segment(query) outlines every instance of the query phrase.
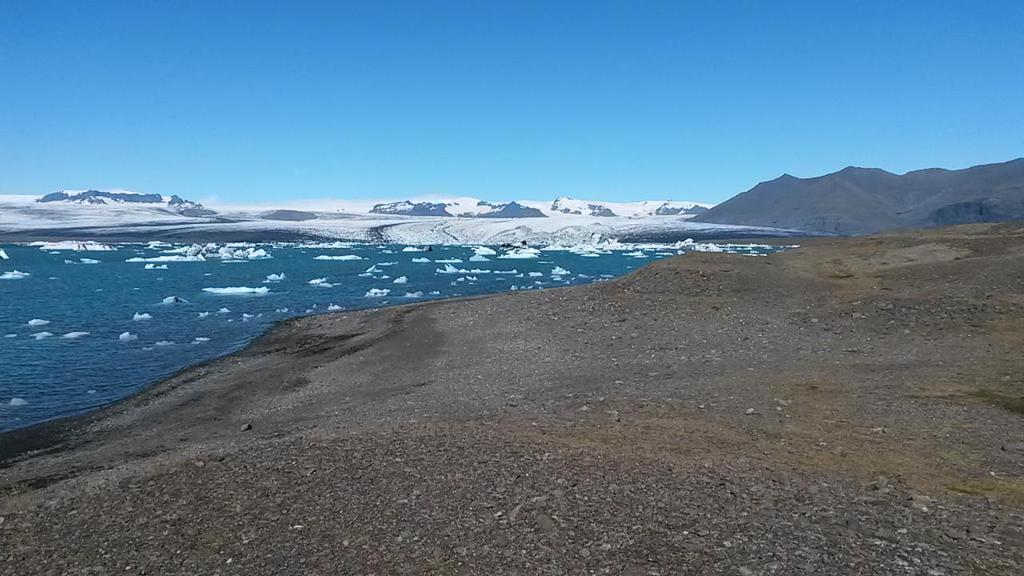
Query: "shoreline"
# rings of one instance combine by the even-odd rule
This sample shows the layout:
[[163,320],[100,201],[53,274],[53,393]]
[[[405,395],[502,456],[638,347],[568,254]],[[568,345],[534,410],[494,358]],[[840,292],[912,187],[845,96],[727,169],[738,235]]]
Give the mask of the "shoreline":
[[245,573],[398,571],[492,573],[587,570],[635,573],[767,571],[772,561],[781,572],[892,573],[899,558],[948,574],[979,566],[989,573],[1014,573],[1024,561],[1024,431],[1024,421],[1010,400],[1024,394],[1024,362],[1016,352],[1024,342],[1024,225],[973,226],[856,238],[805,239],[799,248],[760,258],[698,252],[654,262],[611,281],[561,289],[507,293],[295,318],[280,322],[239,352],[188,369],[100,412],[34,430],[57,441],[51,450],[7,460],[0,484],[0,547],[19,573],[66,571],[90,564],[112,570],[214,572],[226,565]]

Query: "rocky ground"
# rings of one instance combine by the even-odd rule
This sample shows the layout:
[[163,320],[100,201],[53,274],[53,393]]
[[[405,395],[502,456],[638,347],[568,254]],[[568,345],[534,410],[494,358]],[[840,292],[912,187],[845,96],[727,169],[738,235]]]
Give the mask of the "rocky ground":
[[851,239],[820,239],[766,258],[697,253],[658,262],[620,280],[596,285],[313,317],[286,322],[240,354],[191,369],[131,400],[84,418],[0,436],[0,574],[1021,574],[1024,567],[1024,227],[1004,223]]

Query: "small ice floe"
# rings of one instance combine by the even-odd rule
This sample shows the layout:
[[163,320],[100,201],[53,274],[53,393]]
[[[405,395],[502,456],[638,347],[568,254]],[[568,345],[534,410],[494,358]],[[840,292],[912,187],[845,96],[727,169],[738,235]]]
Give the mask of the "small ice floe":
[[476,254],[476,255],[471,256],[469,259],[470,262],[479,262],[490,261],[490,259],[485,256]]
[[205,262],[206,258],[201,254],[196,255],[166,255],[151,257],[135,257],[124,260],[128,263],[161,263],[192,262]]
[[289,308],[285,307],[286,308],[279,308],[275,309],[275,312],[278,313],[285,313],[289,312]]
[[176,343],[173,341],[162,340],[155,342],[155,346],[159,347],[163,347],[170,346],[174,345]]
[[265,287],[248,287],[241,286],[237,287],[209,288],[203,288],[201,291],[217,295],[226,296],[264,295],[269,292],[269,288]]
[[206,311],[202,312],[199,312],[197,317],[201,319],[204,318],[208,317],[210,314],[210,312]]
[[0,249],[0,260],[9,260],[10,258],[6,252],[1,248]]
[[463,260],[456,258],[450,258],[448,259],[438,259],[434,261],[435,263],[446,264],[455,264],[462,263]]
[[528,247],[523,247],[521,248],[514,248],[499,256],[500,259],[534,259],[539,257],[540,251],[536,249]]
[[9,333],[4,335],[4,338],[13,338],[17,337],[17,334],[15,333]]
[[518,270],[514,269],[510,270],[496,270],[492,271],[494,275],[495,274],[504,274],[515,275],[519,274]]
[[376,263],[370,267],[365,270],[363,274],[375,274],[383,272],[383,271],[378,268]]
[[14,407],[27,405],[29,403],[25,399],[18,397],[14,397],[9,400],[8,405]]
[[478,246],[474,248],[474,254],[478,256],[493,256],[498,255],[496,251],[486,246]]
[[283,272],[279,274],[272,274],[268,275],[264,281],[264,283],[274,283],[282,281],[286,279],[286,276]]
[[99,264],[100,262],[101,261],[93,259],[87,258],[80,258],[79,261],[82,264]]
[[174,304],[188,304],[188,301],[182,298],[175,296],[168,296],[162,300],[162,303],[167,305]]
[[144,269],[149,270],[167,270],[168,266],[165,264],[160,264],[148,263],[144,265]]
[[51,321],[42,319],[35,318],[30,320],[26,323],[29,326],[41,326],[46,325],[51,323]]
[[405,252],[422,252],[426,251],[426,249],[421,247],[410,246],[406,246],[400,251]]
[[90,333],[85,331],[75,331],[69,332],[64,334],[61,338],[66,339],[78,339],[90,335]]
[[39,332],[33,333],[30,335],[37,340],[41,340],[54,335],[52,333],[44,330],[43,332]]
[[440,291],[435,290],[429,292],[430,295],[435,296],[440,295]]
[[318,278],[308,281],[308,284],[312,286],[326,288],[333,288],[334,284],[329,283],[325,277],[323,278]]
[[29,273],[16,270],[0,273],[0,280],[21,280],[32,275]]
[[254,315],[246,313],[243,313],[241,317],[242,322],[246,322],[251,319],[255,317]]
[[389,289],[372,288],[364,294],[364,297],[371,298],[377,298],[386,297],[390,293]]
[[352,261],[363,260],[363,257],[356,255],[350,254],[348,255],[319,255],[313,258],[314,260],[329,261]]
[[86,391],[86,393],[92,395],[92,394],[96,394],[97,391],[94,389],[90,389]]
[[133,321],[146,321],[152,319],[152,315],[148,313],[139,313],[137,312],[133,314]]
[[393,261],[390,261],[386,262],[379,262],[374,265],[376,266],[393,266],[397,264],[399,262]]
[[210,340],[210,338],[206,337],[197,337],[193,340],[192,344],[199,344],[203,343],[211,341]]
[[415,292],[407,292],[404,294],[404,298],[419,298],[423,297],[423,292],[419,291]]
[[408,282],[408,278],[405,276],[401,276],[393,280],[394,285],[395,284],[405,284]]
[[328,306],[327,310],[330,311],[338,311],[343,309],[342,307],[333,303],[332,303]]
[[232,312],[226,307],[222,307],[216,312],[219,314],[226,314]]
[[571,275],[571,272],[559,266],[557,266],[551,270],[551,276],[562,276]]
[[34,242],[29,245],[45,251],[59,251],[63,250],[84,251],[110,251],[115,250],[113,246],[92,241],[59,241],[57,242]]
[[628,257],[639,258],[647,258],[646,254],[640,250],[636,250],[636,251],[625,253],[623,255]]
[[417,263],[429,263],[432,261],[428,258],[424,258],[420,257],[421,258],[413,258],[410,262]]
[[138,336],[127,331],[121,333],[118,337],[119,341],[124,343],[134,341],[138,339]]
[[468,272],[455,267],[450,264],[445,264],[445,266],[442,270],[442,268],[435,269],[435,273],[440,274],[460,274]]
[[529,271],[528,276],[533,277],[542,277],[544,274],[540,272],[530,272]]

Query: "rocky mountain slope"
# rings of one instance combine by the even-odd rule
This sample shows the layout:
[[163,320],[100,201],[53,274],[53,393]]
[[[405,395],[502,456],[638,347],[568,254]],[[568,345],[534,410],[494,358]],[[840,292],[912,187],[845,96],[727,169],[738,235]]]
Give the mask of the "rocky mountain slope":
[[880,169],[849,167],[835,173],[813,178],[797,178],[787,174],[757,186],[693,218],[697,222],[769,226],[836,234],[862,234],[897,228],[927,227],[966,223],[1007,221],[1024,219],[1024,158],[1003,163],[982,165],[960,170],[926,169],[898,175]]

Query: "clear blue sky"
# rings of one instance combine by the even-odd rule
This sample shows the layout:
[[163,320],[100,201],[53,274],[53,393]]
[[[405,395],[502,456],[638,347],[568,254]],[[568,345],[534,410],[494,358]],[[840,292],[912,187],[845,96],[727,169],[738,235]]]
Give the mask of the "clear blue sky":
[[113,187],[227,201],[269,202],[302,198],[389,198],[428,194],[473,195],[489,199],[546,199],[561,195],[610,200],[666,198],[720,201],[785,171],[798,176],[818,175],[852,164],[904,171],[925,166],[960,167],[1024,156],[1024,1],[971,2],[721,2],[475,1],[461,2],[106,1],[66,2],[3,0],[0,10],[0,193],[40,194],[60,188]]

